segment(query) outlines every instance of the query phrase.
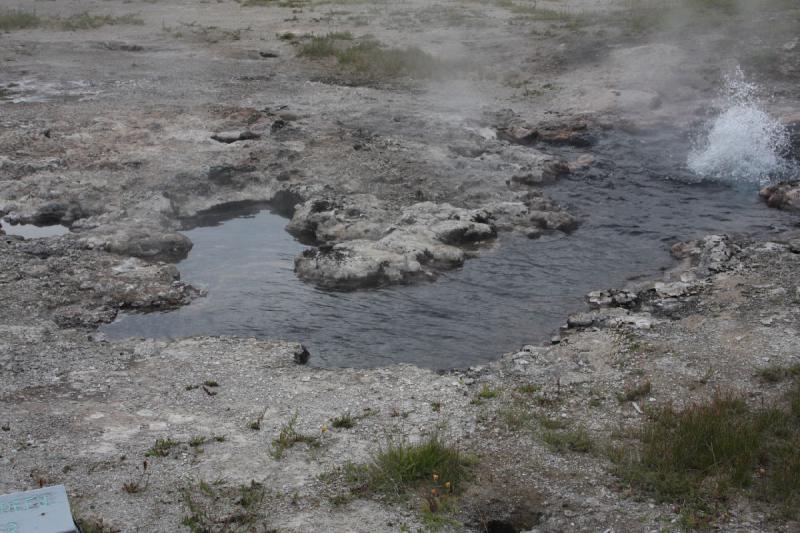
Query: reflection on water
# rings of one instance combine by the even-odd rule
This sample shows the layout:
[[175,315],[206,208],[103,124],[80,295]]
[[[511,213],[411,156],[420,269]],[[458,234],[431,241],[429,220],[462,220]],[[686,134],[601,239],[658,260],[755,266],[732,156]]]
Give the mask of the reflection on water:
[[355,292],[324,292],[297,280],[293,273],[293,258],[304,248],[283,230],[287,220],[266,211],[220,222],[219,216],[211,227],[199,227],[185,232],[195,244],[191,254],[179,266],[184,280],[209,288],[208,296],[176,311],[158,314],[128,314],[103,329],[112,339],[129,336],[178,337],[192,335],[233,335],[302,341],[311,349],[313,365],[366,367],[406,362],[434,368],[462,367],[487,362],[526,343],[546,341],[570,313],[583,308],[583,296],[590,290],[624,285],[632,276],[653,275],[670,264],[668,249],[672,243],[716,232],[769,233],[792,222],[791,215],[763,207],[754,188],[736,189],[718,182],[693,183],[684,172],[688,143],[670,148],[662,139],[625,137],[604,139],[596,150],[609,156],[598,160],[591,171],[561,181],[547,192],[585,218],[582,227],[572,235],[553,234],[534,241],[513,233],[501,234],[497,242],[481,250],[479,258],[467,261],[463,268],[445,274],[436,282]]

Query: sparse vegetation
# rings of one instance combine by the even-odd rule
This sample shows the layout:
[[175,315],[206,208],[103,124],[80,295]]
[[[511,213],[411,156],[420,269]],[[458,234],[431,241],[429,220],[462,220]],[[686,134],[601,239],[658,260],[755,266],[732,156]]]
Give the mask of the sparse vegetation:
[[243,32],[251,30],[248,28],[225,29],[215,25],[202,25],[195,22],[185,23],[180,22],[176,27],[163,25],[161,30],[175,38],[185,38],[211,44],[217,43],[223,41],[237,41],[241,39]]
[[258,6],[274,6],[292,8],[302,8],[312,3],[308,0],[240,0],[240,4],[245,7]]
[[788,398],[788,409],[773,407],[753,409],[741,398],[719,394],[708,402],[689,406],[680,411],[668,406],[652,412],[649,419],[635,435],[641,446],[634,449],[617,447],[611,451],[617,466],[617,473],[625,482],[662,502],[678,502],[688,510],[687,519],[691,526],[711,520],[734,490],[748,490],[759,499],[778,505],[788,516],[796,516],[800,499],[800,383],[796,383]]
[[500,393],[500,389],[493,389],[488,386],[488,384],[484,384],[479,392],[478,391],[477,397],[481,399],[492,399],[498,397]]
[[403,48],[386,48],[375,40],[367,39],[358,41],[348,32],[338,32],[314,37],[300,48],[299,55],[317,60],[329,58],[335,58],[338,65],[344,68],[352,75],[375,80],[404,77],[430,78],[444,66],[440,62],[422,50],[413,47]]
[[266,413],[266,410],[263,410],[256,419],[248,423],[247,427],[250,429],[257,431],[261,429],[261,425],[263,421],[264,417]]
[[0,31],[6,32],[15,30],[35,28],[41,25],[43,21],[35,12],[30,12],[22,10],[12,9],[2,9],[0,12]]
[[517,392],[521,394],[532,395],[536,393],[541,390],[541,387],[535,384],[524,384],[513,389]]
[[72,31],[94,29],[108,25],[143,25],[144,21],[139,17],[132,14],[128,14],[116,17],[109,15],[100,15],[84,12],[61,19],[52,19],[52,24],[60,29]]
[[149,481],[149,474],[147,470],[148,466],[148,462],[145,460],[142,465],[142,470],[138,479],[126,482],[122,484],[123,491],[129,494],[133,494],[138,493],[146,489]]
[[310,447],[318,447],[320,443],[318,438],[313,436],[303,434],[296,431],[295,426],[299,414],[295,413],[289,422],[282,427],[278,436],[272,443],[272,449],[271,456],[276,459],[281,459],[287,449],[292,448],[295,444],[302,443],[306,444]]
[[792,377],[800,377],[800,363],[789,366],[773,365],[759,369],[755,374],[764,381],[770,383],[776,383]]
[[98,518],[93,516],[87,517],[78,517],[75,519],[75,523],[79,528],[82,533],[120,533],[119,529],[105,522],[102,518]]
[[0,14],[0,31],[9,31],[45,27],[53,29],[70,31],[95,29],[107,25],[141,25],[145,22],[135,14],[127,14],[119,16],[93,14],[85,12],[69,16],[65,18],[40,16],[35,12],[18,9],[1,9]]
[[349,429],[355,427],[355,421],[354,417],[349,414],[351,413],[346,413],[333,419],[331,423],[332,427],[339,429]]
[[652,389],[651,382],[649,380],[630,386],[626,387],[624,391],[618,395],[618,399],[621,403],[624,402],[636,401],[649,395]]
[[145,454],[145,456],[152,457],[164,457],[168,456],[172,448],[180,444],[176,441],[168,438],[166,439],[157,439],[155,443]]
[[569,452],[588,453],[593,451],[595,447],[594,443],[587,431],[583,428],[578,428],[574,429],[554,430],[545,431],[542,435],[543,441],[554,451],[560,453]]
[[536,1],[532,2],[517,1],[511,0],[494,0],[494,4],[507,10],[515,14],[527,17],[537,21],[559,22],[575,28],[587,22],[583,14],[562,9],[556,9],[539,7]]
[[517,431],[528,427],[535,419],[535,415],[523,406],[517,405],[514,405],[498,410],[498,417],[503,423],[508,431]]
[[557,430],[566,428],[567,426],[566,422],[562,419],[558,418],[553,418],[543,415],[539,415],[535,417],[537,421],[542,428],[546,430]]
[[372,462],[365,466],[348,465],[345,470],[346,478],[356,492],[363,494],[378,493],[390,496],[400,496],[408,491],[419,487],[430,480],[447,487],[448,491],[456,492],[461,490],[462,483],[470,478],[470,468],[474,463],[474,459],[463,454],[458,448],[447,443],[437,435],[433,435],[421,442],[412,444],[404,440],[397,442],[390,442],[376,454]]
[[[236,532],[253,531],[256,524],[264,525],[268,520],[263,509],[267,494],[263,485],[254,481],[238,487],[227,487],[220,481],[209,483],[202,480],[184,490],[184,501],[189,513],[180,523],[194,533],[204,533],[213,531]],[[258,531],[274,531],[259,527]]]

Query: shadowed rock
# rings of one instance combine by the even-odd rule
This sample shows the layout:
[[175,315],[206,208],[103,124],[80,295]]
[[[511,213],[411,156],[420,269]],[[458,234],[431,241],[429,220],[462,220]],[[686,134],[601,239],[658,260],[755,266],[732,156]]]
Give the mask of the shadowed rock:
[[790,182],[783,182],[765,187],[761,190],[759,194],[766,202],[769,207],[794,211],[800,211],[800,182],[796,181]]

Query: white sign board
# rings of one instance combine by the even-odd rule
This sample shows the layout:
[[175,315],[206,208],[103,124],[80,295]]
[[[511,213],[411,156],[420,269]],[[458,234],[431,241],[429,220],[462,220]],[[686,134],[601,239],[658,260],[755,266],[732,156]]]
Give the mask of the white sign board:
[[29,491],[0,495],[0,533],[74,533],[78,531],[73,521],[65,488],[62,484]]

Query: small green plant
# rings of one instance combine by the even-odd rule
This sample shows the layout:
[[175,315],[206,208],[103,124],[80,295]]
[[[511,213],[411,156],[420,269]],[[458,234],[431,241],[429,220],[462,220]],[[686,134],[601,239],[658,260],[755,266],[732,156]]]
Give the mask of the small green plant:
[[123,491],[129,494],[133,494],[138,493],[146,489],[149,481],[149,473],[147,472],[148,464],[147,460],[144,459],[141,473],[138,479],[126,482],[122,484]]
[[286,450],[299,443],[303,443],[311,447],[318,447],[320,444],[318,438],[311,436],[298,433],[295,428],[298,416],[296,411],[289,422],[282,427],[277,438],[273,439],[271,456],[277,460],[282,458]]
[[636,401],[649,395],[652,389],[651,382],[648,380],[641,383],[626,387],[624,391],[618,395],[618,399],[621,403],[623,402]]
[[350,74],[361,78],[375,80],[405,77],[427,78],[438,74],[445,65],[420,49],[412,47],[406,48],[388,48],[371,39],[355,40],[350,32],[338,32],[314,37],[300,48],[299,55],[317,60],[328,58],[335,58],[338,64]]
[[393,407],[390,413],[390,416],[394,418],[399,417],[406,419],[411,414],[407,411],[397,409],[399,408]]
[[355,427],[355,418],[348,413],[345,413],[333,419],[331,423],[332,427],[339,429],[349,429]]
[[226,487],[221,480],[210,483],[201,480],[183,490],[184,503],[190,513],[180,523],[194,533],[205,533],[213,531],[228,532],[243,531],[254,531],[258,524],[260,531],[275,531],[260,527],[268,521],[263,509],[267,494],[263,485],[254,481],[237,487]]
[[169,455],[171,449],[180,443],[171,439],[167,438],[168,439],[157,439],[155,443],[145,454],[145,456],[152,457],[165,457]]
[[800,497],[800,383],[796,382],[787,397],[788,410],[776,407],[750,408],[744,400],[730,395],[717,394],[708,402],[691,405],[680,411],[668,406],[652,411],[649,418],[635,435],[641,446],[635,449],[620,447],[612,448],[612,458],[617,464],[616,472],[628,484],[649,494],[658,501],[684,503],[689,521],[697,521],[718,507],[722,508],[733,490],[746,490],[758,498],[776,505],[785,515],[796,516]]
[[136,15],[128,14],[117,17],[109,15],[98,15],[85,12],[65,18],[57,17],[43,17],[34,12],[17,9],[0,9],[0,31],[5,32],[9,31],[42,27],[70,31],[95,29],[107,25],[141,25],[145,22]]
[[196,448],[201,446],[206,442],[206,438],[201,436],[196,436],[191,438],[188,442],[189,446],[194,447]]
[[207,387],[218,387],[219,385],[217,381],[215,380],[207,380],[203,382],[203,385]]
[[432,402],[431,403],[431,408],[433,412],[440,412],[442,407],[442,402],[436,401]]
[[534,414],[520,405],[513,405],[497,410],[498,417],[503,423],[508,431],[517,431],[528,427],[535,418],[536,418]]
[[5,32],[16,30],[36,28],[42,24],[42,19],[34,12],[15,9],[2,9],[0,12],[0,31]]
[[93,516],[87,517],[76,517],[75,522],[79,529],[82,533],[116,533],[120,530],[105,522],[102,518],[98,518]]
[[356,486],[355,490],[369,493],[378,492],[392,496],[398,496],[408,490],[416,488],[431,479],[447,484],[448,490],[459,491],[462,485],[471,475],[470,468],[475,461],[464,454],[457,448],[447,443],[437,435],[432,435],[422,442],[411,444],[406,441],[390,442],[375,455],[372,462],[364,467],[351,466],[346,471],[347,480]]
[[500,394],[500,389],[493,389],[488,386],[488,384],[483,384],[482,389],[478,392],[477,397],[481,399],[492,399],[498,397]]
[[130,494],[134,494],[140,492],[141,488],[138,481],[132,481],[130,482],[126,482],[122,484],[123,491]]
[[264,417],[266,413],[266,409],[260,413],[260,414],[256,419],[248,423],[248,428],[257,431],[261,429],[261,425],[263,421]]
[[520,385],[514,389],[517,393],[528,395],[532,395],[536,393],[541,390],[541,387],[535,384],[530,383],[528,384]]
[[547,416],[543,415],[539,415],[535,417],[537,421],[542,428],[548,430],[556,430],[563,429],[567,427],[567,423],[563,419],[557,418],[551,418]]
[[796,364],[789,366],[773,365],[759,369],[755,374],[764,381],[770,383],[777,383],[786,379],[800,376],[800,364]]
[[588,453],[594,450],[594,443],[586,430],[582,428],[558,431],[547,431],[543,433],[542,438],[547,445],[554,451],[560,453],[569,452]]

